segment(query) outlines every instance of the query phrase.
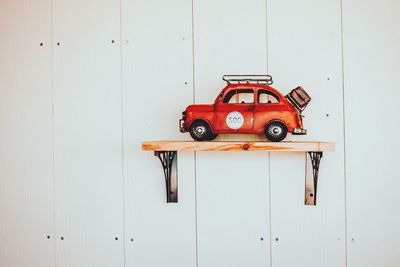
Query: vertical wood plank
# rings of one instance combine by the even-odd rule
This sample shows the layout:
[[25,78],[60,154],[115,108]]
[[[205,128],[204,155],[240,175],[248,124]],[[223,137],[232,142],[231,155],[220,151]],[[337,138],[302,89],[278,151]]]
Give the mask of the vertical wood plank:
[[194,153],[178,153],[178,203],[166,203],[166,191],[163,170],[159,161],[151,152],[141,151],[141,141],[153,139],[181,139],[188,138],[179,132],[178,121],[184,108],[193,101],[192,60],[192,38],[191,1],[181,0],[164,1],[154,0],[147,1],[133,0],[123,0],[123,76],[124,120],[125,196],[126,249],[126,266],[196,266],[195,198]]
[[398,30],[400,6],[399,1],[343,1],[345,102],[346,142],[347,206],[348,240],[348,267],[365,267],[380,266],[391,267],[398,266],[400,261],[400,232],[399,228],[400,222],[399,209],[400,205],[398,159],[397,153],[400,148],[400,140],[396,135],[400,131],[398,111],[398,101],[400,97],[398,74],[400,66],[400,53],[398,47],[400,40],[400,34]]
[[[328,140],[336,143],[336,151],[332,153],[324,153],[320,166],[317,199],[317,206],[304,206],[305,153],[285,154],[271,153],[271,192],[272,256],[272,266],[330,266],[334,267],[345,266],[345,198],[343,134],[343,100],[341,58],[341,42],[340,1],[320,1],[268,0],[268,60],[269,72],[273,75],[275,87],[285,93],[299,85],[303,86],[313,99],[304,112],[304,124],[308,131],[308,136],[289,136],[288,140]],[[288,251],[292,252],[288,258]]]
[[17,267],[28,266],[37,267],[54,266],[54,253],[53,180],[52,167],[53,161],[52,128],[51,53],[51,2],[47,0],[29,1],[0,1],[0,181],[0,267]]
[[268,154],[264,152],[235,152],[197,152],[197,163],[196,167],[198,212],[198,266],[269,266],[269,246],[270,240],[269,236],[268,187]]
[[[198,266],[269,266],[269,235],[268,154],[264,153],[213,152],[216,153],[198,153],[196,164],[198,214],[197,218],[198,236]],[[266,12],[265,1],[260,0],[242,1],[203,1],[194,1],[194,19],[195,97],[196,103],[212,103],[219,92],[226,84],[221,80],[222,74],[265,74],[267,69],[266,38]],[[254,135],[222,135],[217,140],[258,140],[261,138]]]
[[57,266],[124,266],[122,150],[120,59],[120,7],[119,2],[110,0],[96,1],[54,0],[54,54],[55,143],[56,211],[57,235]]

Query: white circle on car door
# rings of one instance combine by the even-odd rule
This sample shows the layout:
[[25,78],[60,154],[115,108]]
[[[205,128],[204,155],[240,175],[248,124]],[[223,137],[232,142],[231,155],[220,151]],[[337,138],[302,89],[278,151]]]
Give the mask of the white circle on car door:
[[231,129],[238,129],[242,127],[244,123],[244,119],[243,115],[239,112],[237,111],[233,111],[228,114],[226,118],[226,122],[227,126]]

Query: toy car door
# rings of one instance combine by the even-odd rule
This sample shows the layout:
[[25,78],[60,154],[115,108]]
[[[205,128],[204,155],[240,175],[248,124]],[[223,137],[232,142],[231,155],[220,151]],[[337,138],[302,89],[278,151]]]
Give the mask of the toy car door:
[[253,113],[255,105],[254,88],[250,87],[243,88],[235,88],[228,90],[222,98],[220,102],[216,104],[215,118],[216,120],[215,127],[217,131],[229,133],[230,132],[247,132],[253,130]]
[[263,132],[267,122],[274,120],[280,119],[284,113],[288,108],[283,106],[280,100],[280,97],[269,90],[263,88],[257,91],[257,104],[254,110],[254,128],[259,132]]

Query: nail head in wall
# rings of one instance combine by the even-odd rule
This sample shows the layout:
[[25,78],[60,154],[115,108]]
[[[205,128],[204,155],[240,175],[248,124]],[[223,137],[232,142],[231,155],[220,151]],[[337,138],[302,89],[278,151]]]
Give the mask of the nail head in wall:
[[64,237],[63,236],[59,239],[64,240]]
[[330,80],[329,76],[327,79],[328,80]]
[[115,237],[115,240],[118,241],[118,237]]
[[265,238],[261,237],[260,240],[263,241],[264,239]]
[[189,83],[187,82],[183,83],[186,85]]
[[50,239],[50,237],[51,236],[47,235],[47,239]]
[[329,117],[331,115],[328,113],[327,112],[326,117]]
[[134,240],[135,239],[131,238],[130,241],[133,242]]
[[275,241],[279,241],[279,238],[275,238]]
[[60,42],[57,42],[57,46],[60,46]]
[[112,40],[111,43],[115,43],[115,40]]
[[43,46],[43,43],[40,43],[40,46]]

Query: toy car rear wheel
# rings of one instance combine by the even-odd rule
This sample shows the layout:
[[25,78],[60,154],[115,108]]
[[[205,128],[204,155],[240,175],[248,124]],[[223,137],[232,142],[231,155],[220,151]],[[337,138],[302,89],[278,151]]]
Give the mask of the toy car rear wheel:
[[219,134],[215,134],[211,132],[207,139],[207,140],[211,140],[210,141],[215,139],[218,135]]
[[272,122],[267,125],[264,131],[264,133],[268,140],[272,141],[273,142],[279,142],[286,138],[287,134],[288,131],[286,126],[283,123],[274,121],[276,122]]
[[194,140],[199,141],[211,140],[210,137],[212,137],[213,134],[211,130],[209,124],[204,121],[194,121],[190,126],[189,131],[191,136]]

